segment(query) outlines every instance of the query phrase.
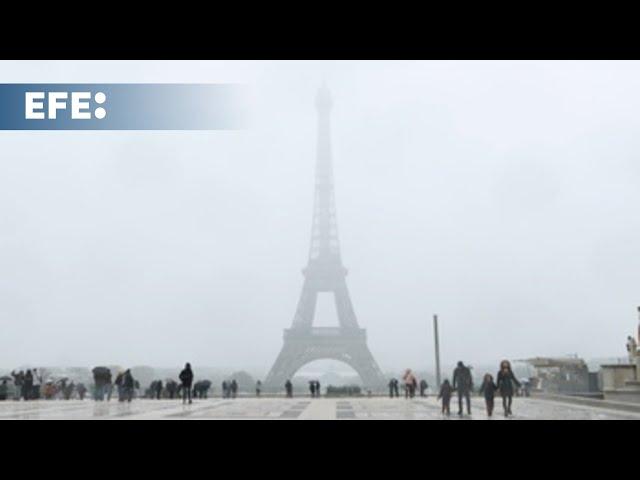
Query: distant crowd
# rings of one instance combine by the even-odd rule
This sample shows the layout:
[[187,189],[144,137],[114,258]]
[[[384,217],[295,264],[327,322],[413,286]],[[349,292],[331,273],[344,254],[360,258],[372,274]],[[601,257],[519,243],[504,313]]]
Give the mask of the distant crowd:
[[[78,398],[83,401],[88,390],[85,384],[64,378],[53,381],[44,381],[41,373],[36,368],[11,373],[11,377],[0,377],[0,400],[9,399],[8,381],[12,379],[14,387],[12,396],[14,400],[65,399]],[[525,396],[529,396],[529,385],[527,381],[520,382],[513,373],[510,362],[503,359],[495,378],[489,372],[484,375],[477,393],[484,397],[487,415],[492,417],[494,410],[494,400],[497,392],[501,396],[504,416],[512,415],[513,396],[521,389]],[[178,381],[171,379],[152,381],[142,394],[145,398],[156,399],[166,398],[170,399],[179,398],[185,403],[191,404],[193,398],[207,398],[212,385],[209,380],[201,380],[194,383],[194,374],[190,364],[188,362],[178,375]],[[119,371],[113,376],[111,369],[99,366],[92,369],[93,381],[93,398],[97,401],[110,401],[115,394],[119,402],[131,402],[133,398],[140,396],[140,383],[134,378],[130,369]],[[459,361],[453,372],[452,381],[445,379],[439,387],[437,399],[441,401],[442,414],[449,416],[451,399],[456,392],[458,400],[458,415],[463,416],[465,406],[467,414],[471,416],[471,404],[470,397],[475,388],[470,367]],[[429,387],[427,381],[423,379],[419,381],[411,369],[407,369],[399,380],[395,378],[390,379],[388,386],[390,398],[398,398],[402,387],[406,399],[413,399],[419,391],[420,397],[426,397]],[[237,398],[239,386],[235,379],[222,381],[222,398]],[[309,385],[309,393],[312,398],[321,397],[321,386],[319,380],[310,380]],[[293,383],[288,379],[283,386],[288,399],[293,397]],[[262,384],[259,379],[255,385],[255,396],[260,398],[262,391]]]

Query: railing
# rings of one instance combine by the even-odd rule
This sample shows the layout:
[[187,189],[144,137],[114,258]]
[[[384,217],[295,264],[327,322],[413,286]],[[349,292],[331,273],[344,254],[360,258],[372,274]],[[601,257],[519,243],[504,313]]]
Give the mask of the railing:
[[313,327],[309,328],[293,328],[285,330],[284,335],[285,338],[297,338],[322,337],[365,338],[366,336],[366,329],[358,328],[324,327]]

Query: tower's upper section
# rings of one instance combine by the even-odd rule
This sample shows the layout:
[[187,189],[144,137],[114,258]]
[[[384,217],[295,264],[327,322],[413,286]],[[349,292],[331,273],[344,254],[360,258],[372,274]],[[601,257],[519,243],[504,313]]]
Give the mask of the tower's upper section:
[[327,114],[330,112],[332,105],[332,99],[330,91],[324,83],[319,89],[316,96],[316,107],[320,114]]
[[316,106],[318,113],[317,148],[314,207],[309,260],[315,263],[319,262],[323,265],[339,265],[341,261],[335,209],[332,157],[331,151],[330,114],[332,103],[331,94],[324,84],[318,91],[316,98]]

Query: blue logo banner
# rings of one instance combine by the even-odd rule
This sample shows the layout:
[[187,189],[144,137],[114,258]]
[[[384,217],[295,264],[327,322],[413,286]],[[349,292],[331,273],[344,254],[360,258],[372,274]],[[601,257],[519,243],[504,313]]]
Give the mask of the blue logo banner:
[[241,85],[229,84],[0,84],[0,130],[218,130],[241,129],[245,126],[246,108],[244,90]]

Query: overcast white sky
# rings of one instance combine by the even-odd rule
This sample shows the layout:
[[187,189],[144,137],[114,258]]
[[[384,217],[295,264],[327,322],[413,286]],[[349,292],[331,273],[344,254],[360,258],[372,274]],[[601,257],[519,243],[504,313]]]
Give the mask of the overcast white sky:
[[[623,356],[626,336],[636,331],[636,306],[640,304],[640,134],[640,64],[636,62],[286,62],[0,62],[0,82],[241,82],[250,86],[253,118],[249,130],[230,132],[1,132],[0,141],[0,366],[9,368],[22,364],[145,364],[168,366],[185,363],[269,369],[282,345],[282,330],[290,326],[301,288],[309,241],[316,137],[314,94],[324,80],[333,91],[333,146],[338,218],[344,264],[349,270],[348,283],[360,325],[368,329],[370,347],[382,368],[433,368],[431,315],[440,314],[443,361],[493,362],[505,358],[576,353],[586,357]],[[323,300],[320,324],[329,324]]]

